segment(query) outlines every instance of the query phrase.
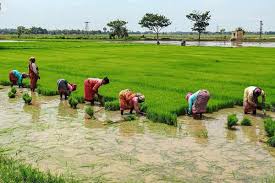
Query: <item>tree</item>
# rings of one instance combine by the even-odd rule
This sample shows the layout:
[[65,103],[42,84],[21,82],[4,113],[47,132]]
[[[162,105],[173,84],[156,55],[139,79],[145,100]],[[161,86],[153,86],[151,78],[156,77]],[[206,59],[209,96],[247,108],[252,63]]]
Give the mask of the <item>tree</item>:
[[104,33],[108,32],[107,31],[107,28],[105,26],[103,29]]
[[169,20],[169,19],[162,15],[156,14],[146,13],[142,19],[141,19],[139,23],[141,26],[142,27],[148,28],[150,30],[156,33],[157,37],[157,44],[160,44],[159,39],[159,34],[162,29],[166,27],[167,27],[173,23]]
[[211,18],[210,11],[207,11],[203,13],[195,11],[194,12],[189,14],[190,15],[186,15],[187,18],[193,22],[194,22],[194,24],[192,28],[193,31],[197,31],[199,34],[199,42],[201,38],[201,33],[205,32],[206,31],[206,27],[209,26],[209,23],[208,23]]
[[25,33],[26,29],[24,26],[18,26],[17,29],[17,33],[19,39],[21,35]]
[[116,37],[121,38],[128,37],[128,31],[126,27],[126,25],[128,22],[121,20],[117,19],[119,20],[112,21],[107,24],[108,27],[110,27],[111,33],[110,32],[110,37],[111,39]]

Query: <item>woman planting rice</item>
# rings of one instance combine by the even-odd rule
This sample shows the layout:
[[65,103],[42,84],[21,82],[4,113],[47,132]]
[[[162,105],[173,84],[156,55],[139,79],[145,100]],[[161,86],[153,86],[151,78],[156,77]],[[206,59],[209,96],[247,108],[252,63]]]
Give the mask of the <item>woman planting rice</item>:
[[188,108],[187,112],[190,116],[192,114],[194,119],[199,113],[201,119],[202,117],[202,113],[205,113],[207,108],[207,104],[210,98],[210,93],[206,90],[202,89],[204,90],[200,90],[193,94],[190,92],[186,95],[186,99],[188,103]]
[[265,92],[261,88],[253,86],[250,86],[244,90],[244,98],[243,103],[244,113],[247,114],[252,111],[255,116],[258,105],[258,97],[261,96],[262,96],[262,108],[264,115],[265,113]]
[[102,104],[103,104],[102,98],[103,98],[98,92],[99,88],[103,85],[109,84],[109,80],[106,76],[104,79],[92,78],[86,79],[84,82],[84,97],[86,101],[91,102],[92,106],[94,103],[94,99],[96,95]]
[[23,73],[22,74],[18,71],[17,70],[13,70],[11,71],[10,71],[9,75],[9,79],[11,83],[11,86],[16,85],[20,86],[18,87],[23,87],[23,79],[29,77],[27,74]]
[[32,92],[34,92],[37,84],[37,80],[40,79],[39,72],[38,68],[35,62],[36,62],[35,57],[31,57],[29,60],[29,70],[30,84],[30,88]]
[[68,80],[63,79],[59,79],[57,82],[58,90],[60,97],[61,101],[64,94],[65,100],[67,100],[67,97],[70,96],[71,92],[75,91],[77,87],[77,85],[76,84],[72,84],[67,81]]
[[143,114],[140,109],[140,105],[139,104],[144,102],[145,100],[145,96],[139,93],[135,93],[128,89],[124,89],[126,90],[122,90],[119,94],[120,106],[121,115],[123,115],[124,111],[125,110],[130,109],[130,113],[132,114],[133,110],[135,110],[137,114]]

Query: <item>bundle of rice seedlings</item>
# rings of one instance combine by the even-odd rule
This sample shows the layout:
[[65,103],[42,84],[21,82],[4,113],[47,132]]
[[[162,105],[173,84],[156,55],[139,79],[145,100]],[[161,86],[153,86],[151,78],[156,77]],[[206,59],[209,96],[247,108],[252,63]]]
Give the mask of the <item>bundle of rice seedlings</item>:
[[246,118],[243,118],[242,122],[241,120],[241,125],[244,126],[252,126],[251,121],[251,120],[245,117]]
[[24,93],[22,97],[25,103],[29,105],[31,104],[32,98],[28,93]]
[[94,111],[91,107],[87,107],[85,110],[85,112],[90,118],[94,118]]
[[230,114],[232,115],[228,115],[227,120],[227,125],[229,129],[232,129],[232,127],[237,125],[238,119],[236,114]]
[[14,93],[10,91],[8,94],[8,97],[11,98],[15,98],[15,94]]
[[264,120],[264,127],[267,134],[267,136],[271,137],[275,135],[275,120],[274,122],[271,118],[267,118],[269,119]]
[[69,104],[70,104],[71,108],[76,109],[78,104],[78,100],[73,96],[70,96],[68,100]]
[[11,90],[12,93],[15,94],[17,93],[17,89],[14,87],[12,87]]

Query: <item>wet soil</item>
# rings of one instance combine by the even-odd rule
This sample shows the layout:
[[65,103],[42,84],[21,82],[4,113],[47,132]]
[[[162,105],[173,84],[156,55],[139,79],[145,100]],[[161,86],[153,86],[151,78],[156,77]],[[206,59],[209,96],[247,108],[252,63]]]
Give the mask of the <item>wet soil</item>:
[[[87,105],[80,105],[77,110],[71,109],[66,101],[60,101],[58,97],[46,97],[33,94],[33,105],[25,105],[21,97],[23,91],[18,91],[18,95],[14,100],[7,97],[8,89],[0,86],[0,135],[0,143],[3,153],[31,164],[45,171],[49,170],[54,173],[61,173],[69,176],[73,176],[85,182],[99,182],[103,181],[118,182],[241,182],[260,182],[267,176],[274,175],[275,161],[275,148],[272,148],[261,142],[265,137],[263,126],[263,119],[261,115],[248,117],[252,120],[253,126],[249,127],[237,126],[235,130],[227,130],[226,125],[227,114],[236,113],[241,120],[243,116],[241,107],[222,110],[216,113],[205,115],[203,120],[194,120],[186,116],[178,118],[179,124],[177,128],[163,124],[150,122],[145,117],[134,121],[124,121],[121,117],[119,112],[108,112],[99,107],[94,107],[96,119],[86,119],[84,110]],[[274,113],[268,113],[271,117],[275,117]]]

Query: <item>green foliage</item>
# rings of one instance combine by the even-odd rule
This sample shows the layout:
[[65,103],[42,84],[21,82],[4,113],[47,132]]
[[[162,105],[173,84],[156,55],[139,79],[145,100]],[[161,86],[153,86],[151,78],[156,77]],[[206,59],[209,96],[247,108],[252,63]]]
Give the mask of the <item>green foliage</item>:
[[126,25],[128,22],[121,20],[117,19],[119,20],[112,21],[107,24],[107,26],[109,26],[111,30],[110,39],[115,38],[116,35],[119,38],[123,38],[128,37],[128,31],[126,27]]
[[115,111],[120,110],[120,105],[118,101],[113,101],[111,102],[106,102],[105,105],[105,109],[111,111]]
[[77,98],[72,95],[71,95],[68,100],[68,101],[70,105],[73,109],[76,109],[78,104],[79,103]]
[[22,97],[25,103],[29,105],[30,105],[32,101],[32,97],[27,93],[24,93]]
[[244,126],[251,126],[252,124],[251,125],[251,120],[250,119],[245,117],[246,118],[243,118],[242,122],[241,120],[241,125]]
[[192,28],[193,31],[197,31],[199,34],[199,39],[200,41],[200,37],[201,33],[206,31],[206,27],[209,26],[209,22],[211,18],[210,11],[207,11],[203,13],[194,11],[194,12],[191,13],[186,16],[188,19],[194,22],[194,24]]
[[8,97],[11,98],[15,98],[15,94],[14,93],[10,91],[8,94]]
[[270,118],[269,118],[265,120],[264,119],[264,124],[265,130],[268,136],[271,137],[275,135],[275,121]]
[[50,90],[45,88],[38,87],[37,89],[37,93],[38,93],[45,96],[53,96],[58,95],[58,91],[54,90]]
[[267,142],[270,146],[275,147],[275,136],[273,136],[269,138]]
[[6,86],[10,86],[12,84],[8,81],[6,81],[2,80],[1,82],[0,80],[0,85]]
[[157,42],[159,39],[159,34],[161,30],[162,29],[166,27],[167,27],[173,23],[166,17],[162,15],[149,13],[146,13],[142,19],[141,19],[139,23],[141,26],[142,27],[148,28],[149,30],[154,31],[157,35]]
[[125,115],[127,116],[123,116],[123,119],[126,121],[132,121],[137,119],[135,115]]
[[12,87],[11,90],[12,93],[15,94],[17,93],[17,89],[14,87]]
[[29,165],[22,164],[21,162],[11,159],[8,158],[4,156],[0,155],[0,182],[14,182],[35,183],[69,183],[78,182],[75,180],[71,179],[67,179],[62,176],[58,176],[52,175],[49,171],[48,173],[44,173],[35,168],[33,168]]
[[236,114],[230,114],[232,115],[228,115],[227,120],[227,125],[230,130],[232,127],[237,125],[238,119]]
[[85,110],[85,113],[91,117],[92,119],[94,116],[94,111],[91,107],[87,107]]

